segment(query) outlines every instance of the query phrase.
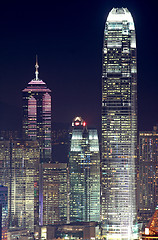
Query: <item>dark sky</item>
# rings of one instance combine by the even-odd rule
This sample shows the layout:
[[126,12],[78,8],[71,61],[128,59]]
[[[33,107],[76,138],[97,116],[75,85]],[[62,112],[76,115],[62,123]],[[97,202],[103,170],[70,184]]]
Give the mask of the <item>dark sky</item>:
[[101,73],[102,53],[103,35],[104,25],[108,12],[114,7],[127,7],[131,13],[134,19],[136,28],[137,40],[138,76],[138,118],[139,130],[151,130],[153,125],[158,123],[158,18],[156,0],[146,1],[133,0],[129,1],[99,0],[94,1],[86,0],[74,1],[68,0],[63,0],[59,1],[41,1],[35,2],[23,1],[19,2],[15,1],[3,3],[0,4],[0,84],[1,88],[0,95],[0,129],[15,129],[20,128],[21,122],[21,108],[22,98],[21,91],[26,87],[28,82],[35,77],[35,55],[38,54],[39,60],[39,77],[46,82],[48,87],[52,90],[53,122],[71,122],[75,115],[80,115],[91,125],[100,128],[101,84]]

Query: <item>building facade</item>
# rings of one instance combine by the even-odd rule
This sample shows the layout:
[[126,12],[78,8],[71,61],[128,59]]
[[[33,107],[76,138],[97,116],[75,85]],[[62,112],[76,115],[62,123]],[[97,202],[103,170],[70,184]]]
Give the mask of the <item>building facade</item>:
[[7,236],[8,224],[8,188],[4,186],[0,185],[0,199],[1,215],[1,224],[0,229],[1,227],[0,235],[1,233],[0,239],[3,240],[7,240]]
[[102,151],[101,174],[102,215],[103,227],[103,233],[108,237],[115,236],[121,239],[133,239],[134,224],[136,219],[135,179],[135,164],[137,140],[137,77],[136,54],[136,40],[134,23],[131,14],[127,8],[113,8],[108,15],[105,25],[104,35],[103,52],[102,92]]
[[0,173],[1,183],[8,187],[8,217],[9,229],[22,229],[26,228],[30,231],[34,231],[34,226],[38,225],[39,219],[39,168],[40,154],[39,145],[37,141],[30,140],[26,141],[11,140],[9,141],[0,141],[0,162],[1,164],[0,169]]
[[100,163],[99,144],[97,130],[95,129],[88,129],[85,122],[80,117],[76,117],[72,123],[73,127],[70,143],[69,164],[70,191],[70,222],[85,221],[87,222],[92,221],[100,221]]
[[140,132],[139,135],[139,148],[138,169],[138,177],[137,190],[138,218],[139,222],[144,224],[145,227],[148,222],[153,215],[158,204],[158,168],[157,164],[158,160],[158,132],[157,127],[154,127],[153,131]]
[[40,205],[40,217],[39,224],[42,225],[48,225],[66,223],[67,221],[67,206],[68,180],[68,173],[67,164],[65,163],[44,163],[40,164],[40,189],[39,193]]
[[34,140],[38,140],[40,147],[41,162],[50,162],[51,160],[51,105],[51,90],[47,88],[46,83],[39,79],[38,76],[38,66],[39,68],[37,61],[36,62],[36,73],[35,71],[36,76],[35,79],[34,79],[29,82],[27,87],[22,91],[23,95],[23,133],[25,138],[29,138]]

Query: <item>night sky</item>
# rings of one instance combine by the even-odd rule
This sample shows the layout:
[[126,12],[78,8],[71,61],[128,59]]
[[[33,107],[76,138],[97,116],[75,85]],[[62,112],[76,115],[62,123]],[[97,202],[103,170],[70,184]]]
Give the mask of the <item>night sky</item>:
[[0,94],[0,129],[16,129],[21,128],[22,116],[21,117],[22,97],[21,91],[26,87],[28,82],[35,77],[35,56],[38,55],[39,63],[39,78],[46,82],[48,87],[52,90],[52,112],[53,122],[63,122],[70,123],[76,115],[80,115],[86,120],[89,125],[96,126],[99,130],[101,121],[101,72],[103,36],[104,26],[109,11],[114,7],[127,7],[133,16],[135,23],[137,39],[138,81],[138,122],[139,130],[152,130],[152,126],[158,123],[158,17],[156,0],[146,1],[133,0],[129,1],[99,0],[94,1],[87,0],[74,1],[76,0],[59,1],[41,1],[35,2],[23,1],[19,2],[15,1],[3,3],[0,4],[0,85],[1,89]]

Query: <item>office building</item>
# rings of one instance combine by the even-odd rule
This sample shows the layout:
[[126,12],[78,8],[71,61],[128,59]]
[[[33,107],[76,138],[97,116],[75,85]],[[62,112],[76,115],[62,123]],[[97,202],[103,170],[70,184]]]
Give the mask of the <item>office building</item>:
[[40,187],[39,191],[40,211],[40,217],[39,224],[42,225],[49,225],[61,223],[66,223],[67,221],[67,192],[68,184],[67,186],[68,178],[68,173],[67,164],[65,163],[43,163],[41,164],[40,165]]
[[150,219],[153,215],[158,204],[158,150],[158,132],[157,127],[154,127],[153,131],[148,131],[140,132],[139,135],[139,149],[138,168],[138,172],[137,193],[138,215],[138,219],[141,224],[142,222],[145,228],[146,225]]
[[70,222],[85,221],[85,222],[94,221],[100,221],[100,160],[99,147],[98,134],[96,129],[88,129],[84,120],[80,117],[76,117],[72,123],[72,131],[70,143],[69,161],[70,195],[69,194],[70,200]]
[[50,162],[51,160],[51,90],[47,88],[46,83],[39,79],[38,76],[39,73],[38,70],[39,67],[36,58],[36,66],[35,64],[36,70],[35,75],[36,75],[35,79],[34,79],[29,82],[27,87],[22,91],[23,95],[23,129],[24,137],[39,141],[40,148],[41,162]]
[[0,177],[1,184],[8,187],[8,220],[10,229],[23,229],[25,228],[29,231],[34,231],[34,226],[39,224],[39,168],[40,154],[39,145],[37,141],[28,140],[26,141],[11,140],[9,141],[0,141]]
[[7,236],[8,224],[8,188],[4,186],[0,185],[0,198],[1,214],[1,232],[0,232],[1,234],[0,239],[5,240],[7,240]]
[[103,55],[102,90],[102,151],[101,174],[102,215],[103,229],[103,233],[107,238],[132,239],[136,236],[132,233],[135,231],[136,211],[135,182],[135,164],[137,140],[137,77],[136,54],[136,41],[134,21],[130,13],[127,8],[113,8],[109,13],[105,24],[103,50]]
[[38,142],[34,141],[13,141],[11,144],[10,155],[11,153],[11,163],[12,161],[11,170],[11,178],[10,189],[11,195],[9,196],[10,204],[10,213],[9,211],[10,217],[10,228],[16,228],[14,227],[22,228],[26,228],[31,231],[34,231],[34,226],[38,224],[39,218],[39,187],[39,163],[40,157],[39,146]]
[[11,147],[9,139],[8,141],[0,140],[0,185],[6,186],[9,187],[10,177],[10,164],[11,166],[10,157],[10,147]]

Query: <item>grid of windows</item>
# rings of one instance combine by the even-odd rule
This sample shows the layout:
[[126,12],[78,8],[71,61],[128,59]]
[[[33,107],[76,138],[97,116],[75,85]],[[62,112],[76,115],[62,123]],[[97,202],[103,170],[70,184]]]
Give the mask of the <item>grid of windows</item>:
[[69,160],[70,192],[70,222],[75,221],[73,222],[80,221],[100,221],[100,161],[99,146],[97,130],[95,129],[87,129],[87,127],[82,126],[78,125],[80,126],[75,126],[72,132],[70,148]]
[[138,168],[138,172],[137,176],[138,182],[137,186],[138,204],[138,217],[139,221],[143,223],[145,227],[146,223],[147,224],[154,213],[158,203],[158,168],[157,164],[158,156],[158,136],[157,127],[154,127],[154,130],[150,132],[151,131],[145,132],[140,132],[139,135],[139,149]]
[[41,165],[40,178],[40,184],[42,187],[40,190],[40,199],[43,199],[40,204],[41,204],[40,209],[40,225],[49,225],[62,223],[66,223],[67,219],[67,199],[68,177],[67,164],[65,163],[43,163],[39,165]]
[[46,83],[41,80],[37,78],[29,82],[27,88],[26,88],[22,91],[23,93],[23,130],[25,138],[30,138],[34,140],[38,140],[40,146],[41,158],[41,162],[50,162],[51,160],[51,106],[51,90],[47,88]]
[[15,228],[26,228],[31,231],[34,231],[34,226],[38,224],[39,212],[39,166],[40,153],[39,148],[39,144],[35,141],[25,141],[11,140],[9,141],[0,141],[0,180],[4,185],[8,187],[8,204],[9,226],[10,229]]
[[125,237],[125,239],[132,235],[132,227],[136,217],[135,188],[135,165],[137,136],[137,117],[136,110],[137,88],[136,54],[136,44],[134,24],[132,17],[128,9],[122,8],[113,8],[109,14],[105,26],[104,36],[103,55],[102,91],[102,161],[101,165],[102,173],[101,181],[102,183],[102,218],[104,225],[105,234],[117,234]]
[[0,220],[1,225],[0,227],[1,231],[0,232],[1,232],[1,236],[0,236],[2,240],[7,240],[7,236],[8,224],[8,188],[4,186],[0,185],[0,217],[3,217]]

